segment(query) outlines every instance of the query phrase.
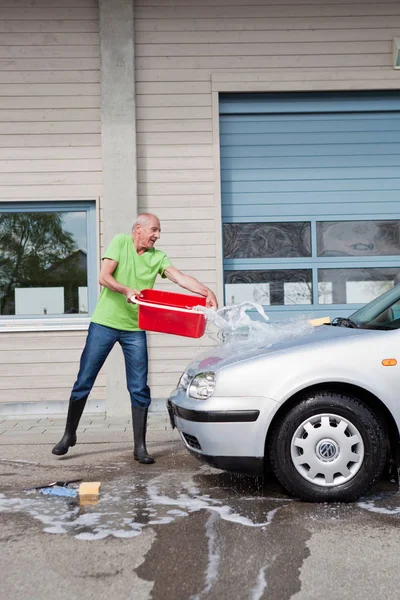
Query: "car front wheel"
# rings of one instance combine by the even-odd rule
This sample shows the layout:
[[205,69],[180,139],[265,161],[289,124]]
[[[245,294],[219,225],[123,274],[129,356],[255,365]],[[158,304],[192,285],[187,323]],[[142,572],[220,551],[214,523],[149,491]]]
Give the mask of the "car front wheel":
[[381,423],[370,409],[354,397],[328,392],[319,392],[305,398],[276,423],[272,431],[268,449],[270,461],[275,474],[284,487],[292,494],[306,501],[354,501],[361,495],[380,477],[385,463],[386,453],[385,434]]

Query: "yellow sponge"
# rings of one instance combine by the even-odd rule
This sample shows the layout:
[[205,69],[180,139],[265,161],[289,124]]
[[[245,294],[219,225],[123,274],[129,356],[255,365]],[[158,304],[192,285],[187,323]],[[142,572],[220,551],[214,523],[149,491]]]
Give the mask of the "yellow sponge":
[[79,505],[80,507],[91,506],[97,505],[99,501],[99,496],[89,496],[85,495],[87,496],[79,496]]
[[309,321],[310,324],[314,326],[319,326],[325,324],[330,323],[330,317],[328,316],[326,317],[316,318]]
[[79,495],[82,496],[98,496],[100,491],[101,483],[102,482],[83,482],[80,484],[79,491]]

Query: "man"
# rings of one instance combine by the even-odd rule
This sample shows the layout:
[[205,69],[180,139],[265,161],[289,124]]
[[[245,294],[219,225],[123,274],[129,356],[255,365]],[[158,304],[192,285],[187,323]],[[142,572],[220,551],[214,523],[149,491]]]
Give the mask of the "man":
[[133,295],[140,296],[140,290],[153,288],[158,273],[185,289],[205,297],[207,306],[217,309],[217,301],[213,292],[194,278],[181,272],[173,266],[165,253],[153,247],[160,237],[161,229],[159,220],[155,215],[144,213],[139,215],[132,229],[132,235],[120,234],[114,237],[103,258],[99,281],[103,288],[91,321],[85,346],[81,357],[79,373],[71,393],[65,432],[61,440],[52,450],[53,454],[64,455],[77,442],[76,431],[88,397],[99,371],[115,343],[119,342],[122,348],[125,360],[127,384],[131,400],[133,432],[134,436],[134,458],[144,464],[150,464],[155,461],[147,452],[145,440],[146,436],[148,408],[151,400],[149,387],[147,385],[148,363],[146,333],[138,328],[138,306],[130,301]]

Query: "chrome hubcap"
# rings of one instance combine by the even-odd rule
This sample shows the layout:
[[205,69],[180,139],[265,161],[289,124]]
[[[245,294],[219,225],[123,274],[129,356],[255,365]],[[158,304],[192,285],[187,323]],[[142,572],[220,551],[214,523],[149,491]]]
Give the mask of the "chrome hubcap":
[[364,445],[360,434],[356,427],[348,420],[338,415],[324,413],[307,418],[296,430],[291,441],[291,457],[295,468],[304,479],[316,485],[323,487],[329,487],[342,484],[353,478],[362,466],[364,455]]

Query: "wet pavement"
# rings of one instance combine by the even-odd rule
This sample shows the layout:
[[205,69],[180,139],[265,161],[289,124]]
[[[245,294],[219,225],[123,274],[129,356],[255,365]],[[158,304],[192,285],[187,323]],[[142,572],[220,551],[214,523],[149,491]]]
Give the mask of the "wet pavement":
[[[289,497],[272,476],[265,480],[231,475],[199,464],[169,432],[162,440],[151,442],[150,448],[157,460],[155,465],[145,466],[133,461],[128,441],[87,442],[78,445],[66,457],[56,458],[50,454],[51,445],[24,438],[24,443],[1,445],[0,472],[0,523],[1,597],[17,600],[55,598],[62,600],[96,598],[174,600],[232,599],[309,600],[398,598],[400,582],[399,556],[400,497],[397,484],[385,480],[355,504],[308,504]],[[39,491],[23,491],[33,486],[76,478],[103,482],[98,503],[80,505],[79,499],[43,496]]]

